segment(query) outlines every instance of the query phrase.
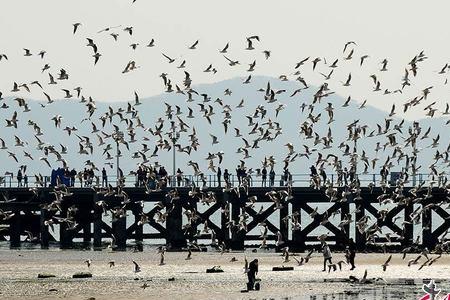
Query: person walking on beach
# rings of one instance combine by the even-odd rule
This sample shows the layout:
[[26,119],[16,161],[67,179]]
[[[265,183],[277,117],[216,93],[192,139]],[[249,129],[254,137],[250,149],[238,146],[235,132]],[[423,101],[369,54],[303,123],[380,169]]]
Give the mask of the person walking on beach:
[[350,238],[348,244],[346,248],[346,252],[347,264],[348,262],[351,266],[351,269],[349,270],[354,270],[355,268],[355,264],[356,248],[356,244],[353,239],[354,238]]
[[323,270],[321,271],[325,272],[326,270],[327,261],[330,264],[332,264],[332,256],[331,251],[327,243],[325,242],[323,242],[322,245],[322,251],[324,259],[323,268]]
[[253,290],[254,288],[255,283],[256,279],[256,275],[258,272],[258,259],[255,259],[249,263],[249,265],[247,274],[248,278],[247,289],[249,290]]

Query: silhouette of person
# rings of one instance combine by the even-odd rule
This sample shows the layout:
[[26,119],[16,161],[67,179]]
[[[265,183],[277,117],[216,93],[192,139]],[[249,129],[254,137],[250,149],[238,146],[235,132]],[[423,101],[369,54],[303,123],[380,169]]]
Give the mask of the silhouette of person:
[[256,275],[258,272],[258,259],[255,259],[249,263],[249,265],[247,274],[248,278],[247,289],[249,290],[253,290],[254,288],[255,283],[256,279]]
[[261,172],[262,176],[262,181],[261,185],[262,187],[266,187],[267,181],[267,171],[266,167],[264,167]]

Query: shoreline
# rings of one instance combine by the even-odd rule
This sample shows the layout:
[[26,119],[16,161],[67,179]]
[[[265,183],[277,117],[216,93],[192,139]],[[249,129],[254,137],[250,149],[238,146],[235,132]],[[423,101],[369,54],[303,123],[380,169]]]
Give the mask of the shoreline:
[[[307,264],[299,266],[291,255],[289,262],[283,262],[283,257],[276,253],[263,253],[237,252],[220,254],[216,252],[193,252],[192,259],[186,260],[186,252],[167,252],[165,258],[166,264],[159,266],[159,255],[155,252],[114,252],[26,250],[0,250],[0,295],[2,299],[87,299],[91,297],[98,299],[211,299],[211,292],[215,299],[259,299],[267,298],[282,299],[307,299],[312,295],[343,294],[354,291],[403,290],[413,292],[420,292],[422,283],[431,278],[436,280],[445,291],[450,291],[450,272],[450,255],[443,255],[431,266],[427,266],[418,272],[419,265],[425,261],[424,257],[419,260],[419,264],[407,267],[408,260],[416,258],[419,254],[408,254],[404,261],[400,254],[394,254],[386,272],[383,272],[381,265],[390,254],[356,254],[356,270],[350,271],[348,265],[344,265],[342,271],[322,272],[323,262],[321,254],[315,253]],[[260,292],[241,293],[247,279],[243,271],[245,255],[249,261],[254,258],[259,258],[260,268],[257,277],[262,279]],[[361,278],[367,269],[367,278],[375,280],[370,284],[361,284],[349,282],[349,276]],[[86,279],[72,279],[71,275],[78,272],[91,272],[94,277]],[[272,266],[294,266],[294,271],[274,272]],[[206,269],[219,265],[224,271],[223,273],[207,274]],[[333,263],[344,259],[344,253],[333,253]],[[55,278],[37,279],[39,273],[55,274]],[[142,271],[134,274],[132,260],[138,262]],[[84,261],[90,259],[92,263],[89,269]],[[107,264],[111,261],[116,262],[113,268]],[[140,287],[145,283],[149,286],[144,289]],[[230,262],[233,256],[239,261]],[[434,258],[438,256],[431,253],[430,257]]]

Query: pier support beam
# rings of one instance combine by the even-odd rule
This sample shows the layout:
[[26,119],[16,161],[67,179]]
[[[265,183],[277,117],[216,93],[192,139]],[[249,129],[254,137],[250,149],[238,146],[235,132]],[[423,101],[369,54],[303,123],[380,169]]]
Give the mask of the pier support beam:
[[[339,248],[345,249],[346,246],[350,237],[350,225],[348,224],[344,226],[342,231],[341,229],[342,235],[337,237],[336,244]],[[342,221],[346,220],[348,216],[350,211],[348,198],[346,202],[341,202],[340,212],[341,220]]]
[[[432,233],[432,210],[430,209],[426,209],[422,210],[422,244],[424,247],[428,247],[428,249],[433,249],[437,241],[434,240]],[[423,207],[430,203],[428,201],[427,203],[423,203]]]
[[136,227],[135,232],[135,237],[136,249],[139,251],[143,251],[143,224],[138,225],[138,224],[141,219],[142,210],[142,206],[138,204],[134,204],[136,205],[133,208],[133,212],[135,220]]
[[365,210],[364,203],[366,202],[358,200],[360,201],[354,201],[356,211],[355,216],[355,223],[354,221],[355,227],[355,242],[358,250],[360,251],[364,251],[366,247],[366,236],[362,233],[361,233],[356,225],[356,223],[362,219],[365,215]]
[[101,250],[102,244],[102,219],[103,211],[101,207],[97,205],[98,199],[98,194],[94,192],[93,199],[94,203],[93,210],[93,244],[94,250]]
[[[167,233],[166,242],[170,249],[177,249],[186,248],[187,244],[186,240],[182,226],[182,205],[178,204],[173,206],[168,216],[166,222],[166,228],[168,229]],[[181,197],[178,201],[185,201]]]
[[47,218],[48,211],[44,209],[41,209],[40,212],[40,233],[41,249],[48,249],[49,245],[49,234],[48,227],[50,226],[45,225],[46,218]]
[[[232,228],[232,233],[231,242],[230,246],[232,250],[244,250],[245,231],[237,229],[238,228]],[[231,210],[231,214],[232,220],[239,220],[239,216],[241,212],[241,205],[243,200],[232,193],[228,196],[230,196]]]
[[[285,243],[287,243],[289,239],[288,231],[289,225],[289,221],[288,217],[289,213],[289,202],[282,203],[282,207],[279,212],[279,224],[280,232]],[[281,247],[285,247],[286,245],[281,245],[283,246]],[[288,246],[290,246],[291,245],[287,245]]]
[[113,216],[112,230],[114,235],[116,239],[116,249],[114,250],[124,251],[126,248],[126,216],[124,216],[118,219]]
[[[295,251],[304,251],[306,247],[305,238],[301,231],[303,231],[301,229],[292,231],[292,243],[291,248]],[[303,225],[302,222],[301,208],[298,202],[302,200],[297,197],[292,200],[292,213],[298,213],[298,222]]]
[[405,224],[402,226],[404,226],[403,235],[404,233],[404,238],[401,242],[403,248],[407,247],[412,245],[414,237],[414,226],[412,222],[411,216],[413,213],[413,203],[410,202],[405,206],[404,215]]
[[15,211],[13,216],[10,220],[10,225],[9,229],[10,237],[10,247],[13,248],[19,248],[21,244],[21,238],[20,240],[21,234],[21,220],[20,211]]
[[[66,222],[62,222],[60,225],[60,248],[63,249],[69,249],[73,246],[72,239],[73,237],[71,233],[68,229],[68,226]],[[61,213],[61,217],[66,218],[67,216],[67,208],[63,206]]]
[[221,224],[223,235],[223,242],[226,244],[228,244],[230,238],[229,231],[227,224],[230,220],[230,210],[229,197],[227,192],[223,192],[222,196],[222,200],[221,207],[222,208],[221,215]]

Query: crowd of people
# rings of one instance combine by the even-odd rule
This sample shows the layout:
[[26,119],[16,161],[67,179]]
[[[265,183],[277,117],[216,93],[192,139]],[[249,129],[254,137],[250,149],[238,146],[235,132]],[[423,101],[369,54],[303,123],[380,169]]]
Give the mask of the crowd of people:
[[[179,167],[173,176],[167,172],[164,166],[146,166],[140,165],[136,171],[129,173],[135,175],[135,181],[134,185],[137,187],[143,187],[148,184],[153,186],[156,181],[163,180],[163,186],[188,187],[195,185],[206,187],[230,187],[244,184],[250,187],[260,186],[261,187],[292,186],[294,183],[293,175],[288,168],[284,169],[282,173],[278,174],[280,182],[276,182],[277,175],[272,167],[253,170],[244,166],[238,165],[233,175],[227,168],[222,173],[222,169],[218,167],[215,174],[211,176],[207,176],[203,174],[197,175],[186,175]],[[107,187],[109,183],[109,176],[104,166],[101,171],[101,177],[94,174],[98,169],[90,167],[78,172],[74,169],[61,169],[53,170],[49,180],[50,185],[54,185],[57,178],[68,186],[75,186],[78,179],[79,187],[89,187],[96,186]],[[350,183],[359,180],[358,175],[354,166],[349,168],[337,166],[336,173],[332,178],[328,177],[324,168],[317,169],[313,164],[310,168],[309,181],[310,186],[318,188],[330,183],[336,186],[346,186]],[[17,187],[28,187],[28,177],[25,172],[25,169],[20,168],[17,173]],[[387,182],[389,173],[388,168],[382,167],[380,171],[381,182]],[[399,175],[404,180],[408,175],[400,172]],[[123,172],[119,167],[119,177],[123,179]],[[9,174],[13,177],[13,173]]]

